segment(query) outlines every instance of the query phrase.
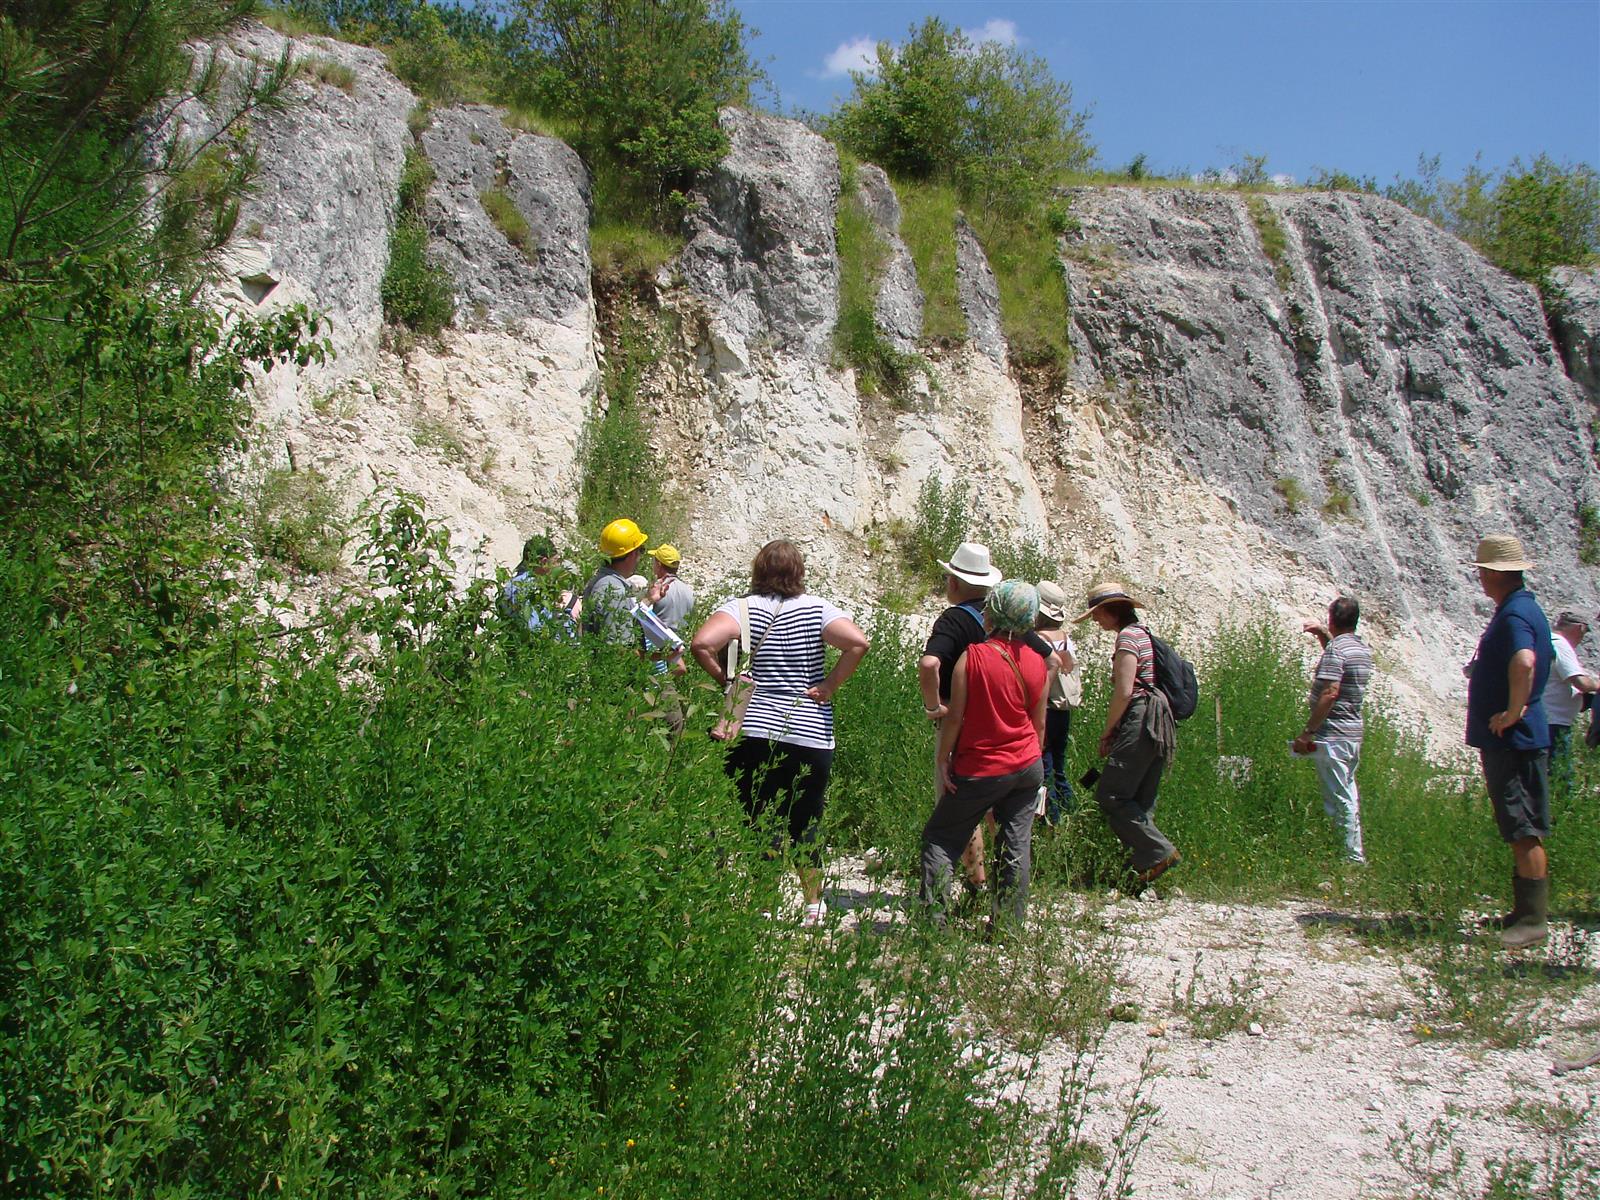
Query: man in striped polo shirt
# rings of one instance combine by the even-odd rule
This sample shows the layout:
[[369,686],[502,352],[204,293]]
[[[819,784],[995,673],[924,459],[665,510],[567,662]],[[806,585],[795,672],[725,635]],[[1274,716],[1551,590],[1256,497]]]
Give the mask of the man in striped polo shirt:
[[1309,695],[1310,717],[1292,746],[1297,754],[1313,754],[1328,816],[1343,829],[1347,859],[1356,863],[1365,863],[1356,777],[1363,732],[1361,708],[1374,667],[1370,649],[1354,634],[1361,614],[1357,600],[1342,596],[1330,604],[1326,626],[1310,621],[1303,630],[1317,638],[1324,649],[1314,673]]

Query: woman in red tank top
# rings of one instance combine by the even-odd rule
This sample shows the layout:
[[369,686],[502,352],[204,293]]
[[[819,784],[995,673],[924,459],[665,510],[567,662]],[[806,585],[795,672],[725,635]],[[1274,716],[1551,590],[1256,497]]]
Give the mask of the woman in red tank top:
[[984,814],[992,809],[998,823],[996,889],[991,908],[992,919],[1004,913],[1020,921],[1024,915],[1031,868],[1031,830],[1043,777],[1041,755],[1046,697],[1046,663],[1023,639],[1037,615],[1037,591],[1024,581],[1005,581],[990,591],[984,613],[989,640],[969,646],[955,666],[947,718],[941,724],[937,761],[941,787],[939,800],[923,831],[921,898],[932,920],[943,924],[948,908],[953,865]]

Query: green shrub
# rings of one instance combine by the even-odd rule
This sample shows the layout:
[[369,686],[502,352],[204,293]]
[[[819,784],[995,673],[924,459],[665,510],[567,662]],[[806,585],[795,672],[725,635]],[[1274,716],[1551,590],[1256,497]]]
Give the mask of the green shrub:
[[390,258],[380,287],[385,321],[425,335],[436,335],[452,322],[454,314],[453,283],[447,270],[431,263],[427,255],[429,234],[420,220],[407,216],[397,222],[390,241]]
[[402,215],[421,217],[428,192],[436,178],[436,172],[420,145],[414,144],[408,147],[403,161],[398,190],[398,209]]
[[[764,836],[746,829],[700,707],[677,742],[646,711],[655,681],[639,658],[549,639],[506,638],[490,617],[492,587],[455,594],[443,533],[404,497],[370,513],[369,591],[345,596],[313,628],[259,641],[247,597],[238,596],[214,642],[140,660],[61,655],[56,632],[31,621],[0,647],[0,711],[31,734],[0,741],[0,767],[14,783],[0,827],[1,1087],[29,1104],[3,1109],[0,1167],[15,1187],[48,1199],[95,1193],[241,1195],[268,1186],[298,1193],[339,1185],[370,1194],[508,1194],[667,1197],[969,1195],[993,1172],[1023,1170],[1013,1133],[1036,1127],[1025,1079],[961,1056],[944,948],[872,935],[799,940],[758,913],[775,902],[782,864],[766,861]],[[30,559],[0,560],[0,595],[8,611],[37,611],[51,585]],[[1067,1109],[1062,1137],[1075,1138],[1083,1113]]]
[[1502,268],[1541,287],[1549,303],[1547,275],[1552,266],[1567,264],[1585,265],[1600,251],[1600,175],[1588,164],[1561,165],[1542,153],[1527,165],[1517,158],[1502,172],[1485,169],[1475,160],[1456,181],[1440,178],[1440,156],[1420,156],[1417,178],[1399,179],[1385,190],[1385,194],[1466,241]]
[[1293,284],[1293,272],[1288,260],[1286,233],[1271,207],[1260,196],[1249,196],[1246,202],[1248,211],[1259,236],[1264,253],[1273,265],[1275,279],[1280,289],[1287,292]]
[[664,230],[675,227],[695,176],[719,162],[728,147],[716,114],[721,105],[745,103],[762,73],[748,54],[746,28],[738,12],[722,0],[619,0],[602,8],[581,0],[543,0],[520,5],[530,20],[526,30],[537,68],[519,84],[517,98],[529,100],[534,108],[572,122],[574,145],[596,171],[597,191],[610,191],[631,219],[644,220]]
[[1283,500],[1288,511],[1295,515],[1308,498],[1303,485],[1298,479],[1285,475],[1274,482],[1273,489]]
[[664,466],[649,440],[652,422],[641,388],[647,371],[660,359],[662,341],[653,315],[638,308],[629,298],[621,299],[621,310],[608,338],[604,374],[604,401],[595,403],[580,435],[576,457],[579,482],[575,514],[579,531],[597,531],[617,517],[629,516],[648,531],[658,527],[662,511]]
[[501,185],[481,193],[479,198],[482,206],[494,225],[511,244],[531,263],[536,260],[536,248],[531,227],[505,186]]
[[1328,490],[1326,498],[1321,507],[1322,513],[1331,518],[1345,518],[1350,516],[1353,502],[1351,495],[1341,487],[1333,486]]
[[276,468],[268,470],[253,491],[249,512],[251,539],[258,553],[292,569],[319,575],[336,569],[340,562],[343,542],[342,515],[338,497],[324,475],[313,469],[297,470]]
[[1085,132],[1086,114],[1073,111],[1071,87],[1053,78],[1043,58],[993,43],[972,44],[965,34],[933,16],[912,28],[906,42],[898,47],[879,42],[873,71],[852,73],[854,92],[826,122],[829,132],[861,159],[878,163],[897,177],[948,182],[973,206],[1019,213],[1033,209],[1066,172],[1086,166],[1094,154]]
[[436,174],[419,144],[407,148],[399,183],[396,224],[390,238],[390,257],[379,289],[386,322],[429,336],[438,335],[454,318],[454,285],[448,270],[428,260],[429,233],[422,217],[427,194]]
[[1600,509],[1591,504],[1580,504],[1578,515],[1579,534],[1578,539],[1578,553],[1579,561],[1588,565],[1600,565]]

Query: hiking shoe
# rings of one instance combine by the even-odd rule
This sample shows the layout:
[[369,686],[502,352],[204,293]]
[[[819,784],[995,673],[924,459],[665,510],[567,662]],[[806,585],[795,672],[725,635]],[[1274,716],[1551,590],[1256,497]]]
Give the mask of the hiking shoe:
[[1138,873],[1137,878],[1141,884],[1150,884],[1181,862],[1181,854],[1175,849],[1172,854],[1150,867]]

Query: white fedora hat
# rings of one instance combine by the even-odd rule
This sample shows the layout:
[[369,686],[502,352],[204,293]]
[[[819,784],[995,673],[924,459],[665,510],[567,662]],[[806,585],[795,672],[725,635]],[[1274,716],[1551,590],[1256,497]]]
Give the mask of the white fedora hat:
[[958,546],[948,562],[939,560],[938,565],[951,575],[977,586],[991,587],[1003,580],[1003,574],[991,565],[989,547],[979,543],[963,542]]

